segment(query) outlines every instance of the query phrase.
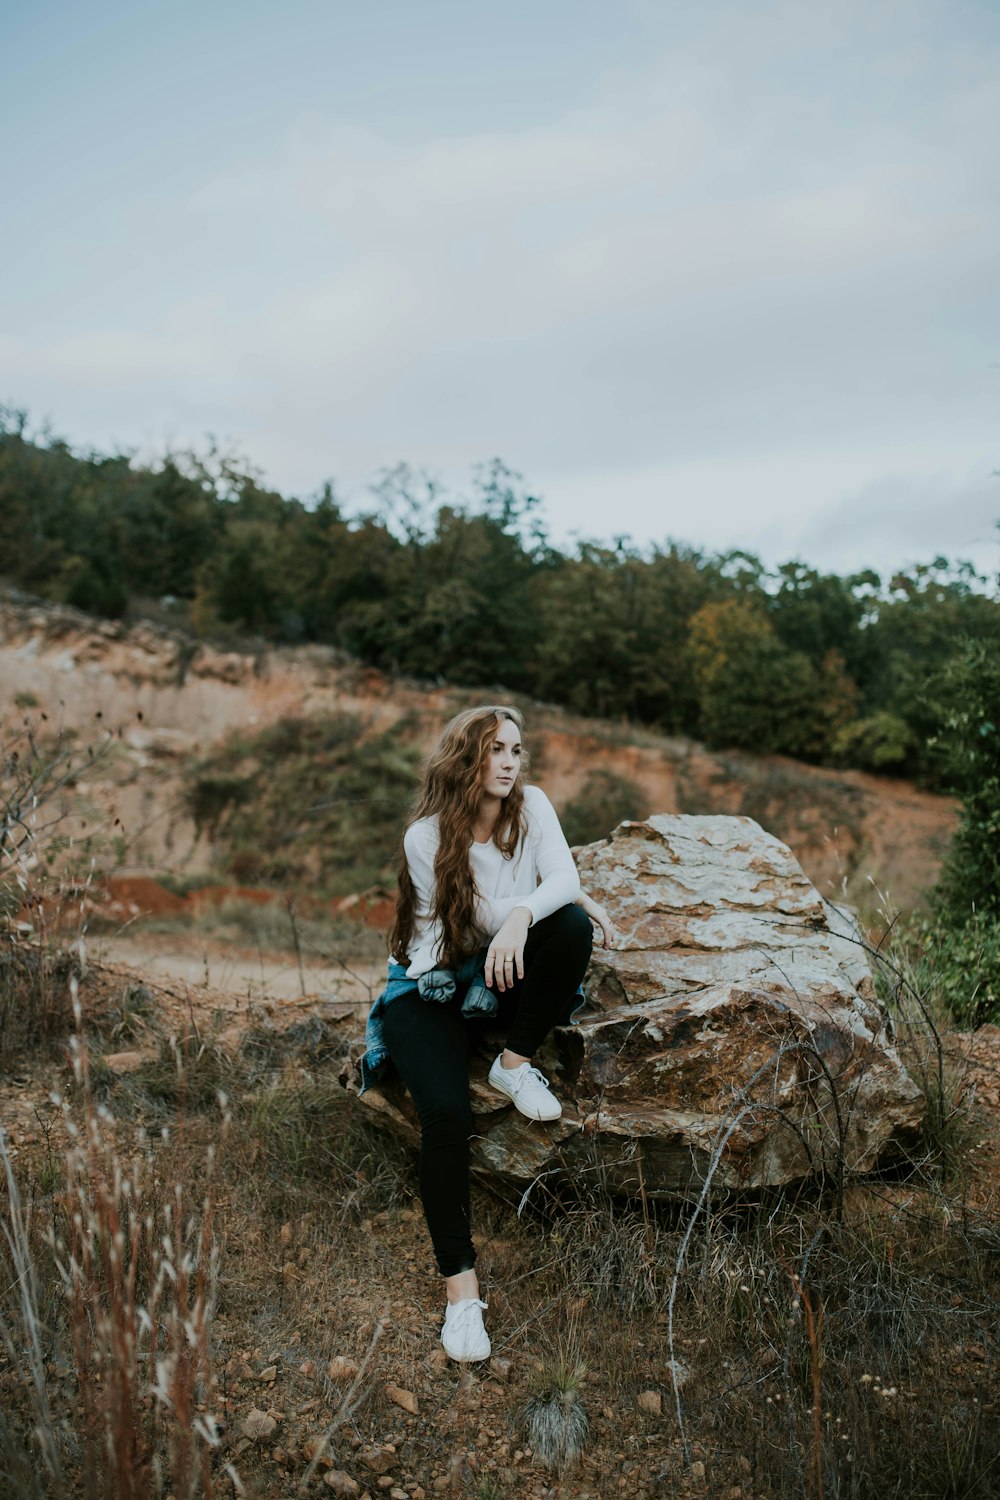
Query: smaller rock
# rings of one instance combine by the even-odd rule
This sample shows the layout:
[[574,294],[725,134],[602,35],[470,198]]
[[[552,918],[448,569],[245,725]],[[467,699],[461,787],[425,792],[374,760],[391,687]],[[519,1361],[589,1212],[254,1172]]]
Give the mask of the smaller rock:
[[383,1475],[378,1478],[377,1483],[378,1487],[383,1491],[391,1489],[395,1486],[395,1481],[392,1475]]
[[661,1392],[654,1390],[645,1390],[638,1395],[637,1406],[640,1411],[650,1415],[659,1417],[662,1413],[662,1401]]
[[336,1383],[343,1383],[353,1378],[358,1373],[358,1367],[355,1361],[345,1356],[335,1356],[329,1362],[327,1368],[327,1375],[330,1380]]
[[307,1358],[299,1367],[299,1373],[307,1377],[312,1377],[315,1373],[316,1366],[313,1360]]
[[269,1437],[274,1433],[277,1427],[277,1422],[267,1412],[254,1408],[249,1413],[243,1424],[243,1431],[246,1436],[253,1441],[260,1441]]
[[323,1483],[331,1489],[334,1494],[343,1497],[352,1497],[360,1494],[360,1484],[343,1470],[331,1469],[323,1477]]
[[272,1383],[276,1380],[277,1367],[274,1365],[270,1365],[261,1371],[257,1379],[262,1383]]
[[385,1393],[393,1403],[412,1415],[417,1415],[419,1411],[419,1404],[415,1395],[410,1391],[400,1387],[391,1382],[387,1382],[385,1386]]
[[690,1465],[690,1471],[692,1478],[698,1481],[704,1481],[706,1471],[704,1461],[696,1460]]
[[491,1373],[495,1379],[505,1382],[509,1379],[512,1363],[510,1359],[500,1356],[492,1356],[490,1363],[490,1369]]
[[437,1344],[431,1351],[427,1357],[427,1365],[432,1375],[438,1376],[448,1369],[450,1362],[449,1357],[441,1344]]
[[393,1465],[395,1460],[395,1454],[382,1449],[363,1455],[362,1460],[368,1468],[377,1474],[384,1476]]

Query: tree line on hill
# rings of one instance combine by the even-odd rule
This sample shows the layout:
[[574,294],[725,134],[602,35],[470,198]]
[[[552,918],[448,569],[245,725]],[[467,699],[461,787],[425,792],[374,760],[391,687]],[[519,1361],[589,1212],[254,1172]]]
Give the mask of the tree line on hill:
[[785,753],[808,761],[916,776],[931,786],[952,783],[950,762],[935,749],[935,737],[953,705],[970,641],[990,660],[1000,655],[1000,595],[967,563],[939,558],[884,579],[871,569],[840,577],[792,560],[772,570],[745,552],[708,554],[673,542],[642,548],[628,540],[581,541],[569,552],[550,544],[537,498],[498,459],[478,470],[466,500],[450,496],[403,464],[383,475],[364,514],[346,514],[329,484],[310,504],[266,488],[251,467],[213,451],[136,464],[129,455],[78,452],[48,432],[30,433],[24,413],[0,409],[0,575],[24,590],[110,617],[142,612],[145,603],[169,598],[182,621],[204,638],[237,629],[281,643],[324,641],[387,671],[472,685],[494,684],[600,717],[624,717],[721,747]]

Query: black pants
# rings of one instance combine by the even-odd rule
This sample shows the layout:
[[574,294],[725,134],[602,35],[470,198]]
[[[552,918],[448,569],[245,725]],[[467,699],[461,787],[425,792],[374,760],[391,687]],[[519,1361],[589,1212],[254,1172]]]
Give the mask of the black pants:
[[[469,1138],[472,1131],[468,1067],[473,1028],[481,1024],[461,1016],[461,995],[443,1005],[412,993],[390,1002],[385,1012],[385,1039],[392,1059],[416,1105],[421,1127],[420,1186],[424,1210],[440,1272],[447,1277],[475,1266],[469,1202]],[[551,1028],[566,1018],[590,957],[593,936],[590,921],[580,908],[571,904],[530,927],[524,955],[524,978],[497,996],[499,1013],[494,1023],[507,1028],[507,1046],[514,1052],[531,1058]]]

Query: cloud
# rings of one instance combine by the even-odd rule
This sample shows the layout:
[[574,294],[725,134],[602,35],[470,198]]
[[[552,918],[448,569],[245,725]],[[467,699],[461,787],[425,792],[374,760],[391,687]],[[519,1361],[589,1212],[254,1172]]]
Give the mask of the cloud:
[[50,269],[48,317],[30,323],[14,304],[1,354],[10,394],[90,427],[81,438],[194,424],[237,440],[283,486],[307,492],[332,472],[352,481],[401,456],[447,470],[497,451],[551,487],[559,507],[584,494],[629,494],[630,529],[663,534],[653,494],[664,484],[712,546],[730,537],[828,550],[854,513],[901,527],[911,498],[930,548],[948,517],[933,495],[956,495],[969,453],[983,453],[995,424],[995,382],[987,376],[1000,234],[992,143],[1000,132],[1000,100],[993,86],[999,44],[973,7],[928,0],[820,7],[778,2],[759,7],[723,3],[630,9],[649,44],[561,102],[524,124],[513,98],[507,126],[458,120],[404,136],[397,123],[315,113],[292,117],[264,154],[168,193],[156,183],[120,211],[111,245],[98,222],[70,248],[62,279]]
[[798,550],[812,558],[836,553],[842,568],[872,566],[865,558],[882,557],[885,565],[904,565],[940,552],[952,559],[970,560],[995,584],[1000,580],[1000,481],[984,455],[981,465],[952,472],[929,470],[888,472],[857,487],[807,521],[798,534]]

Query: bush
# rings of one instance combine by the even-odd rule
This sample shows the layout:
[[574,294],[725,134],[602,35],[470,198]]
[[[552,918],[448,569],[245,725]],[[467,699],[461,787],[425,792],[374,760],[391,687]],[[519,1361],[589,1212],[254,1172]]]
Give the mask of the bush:
[[19,943],[9,933],[0,947],[0,1068],[6,1068],[20,1055],[49,1047],[66,1036],[71,1028],[68,980],[74,969],[73,961],[66,955],[53,954],[37,944]]
[[914,737],[908,725],[894,713],[881,712],[845,725],[834,734],[831,746],[832,756],[839,764],[877,772],[884,772],[890,768],[903,768],[914,746]]
[[[68,1500],[79,1493],[153,1500],[168,1491],[181,1500],[213,1495],[219,1466],[218,1394],[211,1364],[210,1338],[218,1269],[215,1233],[216,1155],[213,1143],[202,1162],[167,1155],[167,1140],[156,1146],[141,1132],[126,1145],[113,1118],[94,1102],[86,1049],[79,1037],[73,1040],[78,1110],[64,1103],[64,1186],[46,1213],[46,1230],[40,1235],[38,1204],[24,1206],[6,1138],[0,1129],[0,1156],[6,1192],[0,1209],[0,1347],[20,1377],[6,1388],[0,1416],[0,1484],[4,1493],[28,1500]],[[226,1466],[234,1492],[239,1477]]]
[[420,750],[409,740],[414,727],[404,720],[381,735],[371,735],[354,715],[339,715],[281,719],[252,737],[234,736],[196,768],[185,801],[198,826],[217,843],[225,870],[242,881],[275,885],[291,882],[342,895],[391,882],[400,833],[416,787]]
[[1000,1022],[1000,923],[989,912],[973,912],[964,923],[953,923],[942,918],[928,919],[915,925],[914,936],[919,952],[915,973],[915,984],[919,992],[939,1007],[943,1007],[959,1024],[974,1028],[986,1022]]
[[315,1077],[303,1076],[290,1067],[245,1105],[241,1134],[266,1204],[277,1217],[284,1218],[315,1199],[323,1202],[328,1215],[334,1202],[342,1222],[356,1222],[365,1214],[385,1210],[410,1199],[417,1188],[411,1151],[367,1123],[335,1077],[319,1072]]
[[[79,968],[72,939],[81,937],[79,892],[64,875],[68,839],[63,826],[69,816],[66,795],[84,768],[93,765],[108,745],[78,749],[68,734],[43,743],[30,723],[19,734],[0,747],[0,1066],[8,1065],[13,1057],[66,1036],[71,1027],[68,980]],[[72,926],[67,934],[67,909],[71,912]]]
[[953,925],[963,927],[972,912],[991,913],[995,922],[1000,922],[1000,657],[984,640],[969,639],[960,654],[936,680],[931,697],[941,725],[929,744],[950,786],[962,799],[961,819],[944,864],[936,896],[937,911]]

